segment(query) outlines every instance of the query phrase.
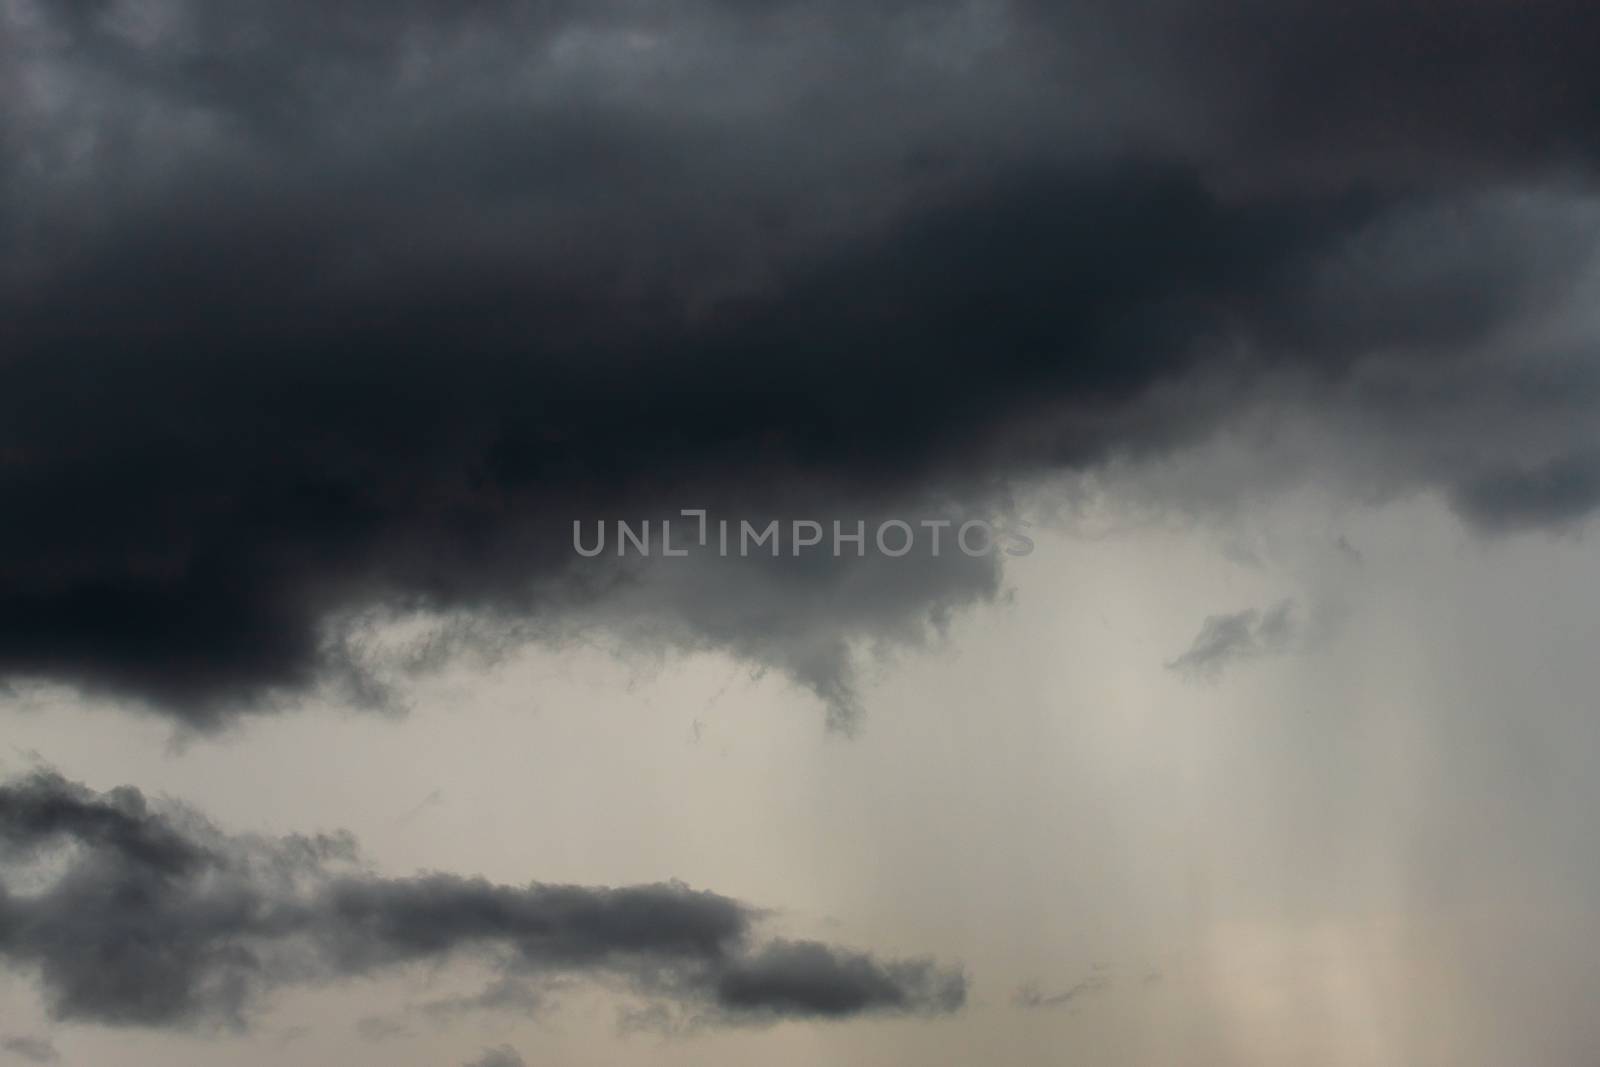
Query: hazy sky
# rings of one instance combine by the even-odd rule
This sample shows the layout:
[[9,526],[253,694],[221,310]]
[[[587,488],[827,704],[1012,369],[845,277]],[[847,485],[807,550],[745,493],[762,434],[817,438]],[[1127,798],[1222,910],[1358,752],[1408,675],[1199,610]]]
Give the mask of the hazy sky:
[[[0,1062],[102,1065],[1041,1064],[1572,1066],[1600,1050],[1600,849],[1593,834],[1600,570],[1589,518],[1600,505],[1598,18],[1580,1],[1103,3],[658,0],[309,3],[0,0]],[[777,521],[779,545],[740,552],[740,531]],[[628,551],[616,523],[653,530],[650,552]]]

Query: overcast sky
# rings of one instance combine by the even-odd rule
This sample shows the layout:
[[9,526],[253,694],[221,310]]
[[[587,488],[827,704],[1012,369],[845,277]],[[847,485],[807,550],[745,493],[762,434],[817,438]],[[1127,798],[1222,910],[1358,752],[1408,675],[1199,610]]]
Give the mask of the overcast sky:
[[799,1064],[1570,1067],[1600,1050],[1600,849],[1594,838],[1600,498],[1600,19],[1585,0],[1165,0],[1144,4],[1018,0],[385,0],[0,0],[0,1064],[470,1066]]

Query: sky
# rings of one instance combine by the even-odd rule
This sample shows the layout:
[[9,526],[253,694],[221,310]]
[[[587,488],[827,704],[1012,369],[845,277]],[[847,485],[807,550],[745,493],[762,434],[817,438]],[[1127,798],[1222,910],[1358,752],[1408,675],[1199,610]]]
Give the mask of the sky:
[[1094,2],[750,0],[0,1],[0,1064],[181,1065],[886,1064],[1563,1067],[1595,1058],[1600,855],[1594,839],[1600,496],[1599,17],[1579,0]]

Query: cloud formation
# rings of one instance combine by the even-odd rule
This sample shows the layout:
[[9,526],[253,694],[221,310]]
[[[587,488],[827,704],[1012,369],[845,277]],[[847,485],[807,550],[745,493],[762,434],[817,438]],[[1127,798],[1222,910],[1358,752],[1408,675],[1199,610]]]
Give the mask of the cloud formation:
[[36,975],[51,1015],[59,1020],[170,1028],[244,1027],[264,997],[275,989],[392,971],[413,964],[473,957],[503,975],[473,1006],[527,1008],[529,983],[561,975],[619,982],[640,995],[721,1023],[843,1018],[868,1014],[946,1014],[964,1005],[963,973],[922,960],[887,960],[814,942],[756,941],[753,934],[762,912],[729,898],[671,883],[613,888],[534,884],[516,887],[440,873],[388,879],[362,870],[348,836],[262,838],[225,835],[192,811],[157,811],[131,787],[100,794],[42,770],[0,786],[0,960]]
[[1281,653],[1290,649],[1299,635],[1301,627],[1296,614],[1296,602],[1286,598],[1264,612],[1254,609],[1228,614],[1211,615],[1206,618],[1188,650],[1166,664],[1168,669],[1191,678],[1215,678],[1228,666],[1237,661]]
[[47,1064],[60,1062],[60,1054],[49,1039],[19,1035],[0,1039],[0,1049],[11,1054],[28,1063]]
[[1026,1010],[1048,1009],[1062,1007],[1072,1003],[1084,996],[1107,991],[1111,988],[1111,977],[1098,969],[1096,972],[1065,989],[1055,993],[1046,993],[1038,982],[1029,982],[1016,989],[1012,999],[1013,1006]]
[[869,641],[912,642],[1001,587],[1000,560],[962,558],[580,560],[570,548],[572,520],[667,518],[695,506],[742,518],[874,519],[1003,511],[1017,482],[1171,454],[1226,430],[1262,404],[1328,428],[1336,447],[1316,447],[1382,491],[1440,489],[1486,526],[1570,523],[1593,511],[1600,440],[1581,403],[1598,381],[1584,306],[1595,233],[1593,19],[1579,0],[1549,0],[1530,15],[1502,4],[1163,2],[1134,8],[949,0],[866,9],[834,2],[383,5],[328,19],[304,4],[18,0],[4,8],[0,237],[12,251],[0,276],[0,496],[0,677],[65,682],[207,728],[333,684],[346,699],[384,701],[383,675],[359,654],[375,620],[420,615],[477,646],[615,628],[682,647],[719,649],[786,672],[847,725],[859,711],[851,650]]
[[464,1065],[464,1067],[525,1067],[525,1062],[517,1050],[508,1045],[502,1045],[494,1048],[485,1049],[481,1056]]

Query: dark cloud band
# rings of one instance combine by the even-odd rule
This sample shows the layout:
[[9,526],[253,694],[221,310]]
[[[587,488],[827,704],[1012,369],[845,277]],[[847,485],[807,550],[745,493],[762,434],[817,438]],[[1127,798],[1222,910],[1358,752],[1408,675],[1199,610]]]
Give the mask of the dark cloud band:
[[155,810],[131,787],[98,794],[47,771],[0,785],[0,960],[37,975],[52,1015],[63,1020],[160,1027],[244,1026],[262,999],[276,989],[388,972],[409,964],[477,957],[515,980],[474,1001],[474,1008],[528,1007],[529,982],[560,975],[622,981],[639,994],[720,1023],[844,1018],[868,1014],[945,1014],[961,1009],[967,988],[963,973],[923,960],[886,960],[812,941],[756,941],[759,911],[732,899],[674,883],[617,888],[545,885],[514,887],[443,874],[387,879],[362,871],[348,836],[257,838],[224,835],[193,812]]
[[[849,648],[867,638],[916,640],[949,612],[999,591],[999,562],[926,558],[645,568],[573,558],[571,523],[672,518],[688,506],[752,520],[877,520],[1003,511],[1017,480],[1182,450],[1264,401],[1382,443],[1384,485],[1440,487],[1486,527],[1580,520],[1595,506],[1593,424],[1539,385],[1586,369],[1585,342],[1533,361],[1519,327],[1564,305],[1590,259],[1594,19],[1585,5],[1275,4],[1040,5],[768,3],[363,5],[331,20],[303,5],[106,2],[8,6],[0,191],[0,501],[0,677],[68,682],[207,728],[342,680],[350,697],[382,699],[341,627],[378,613],[471,617],[524,637],[645,621],[657,637],[771,664],[820,695],[839,725],[858,712]],[[1488,406],[1503,431],[1491,445],[1474,432]]]

